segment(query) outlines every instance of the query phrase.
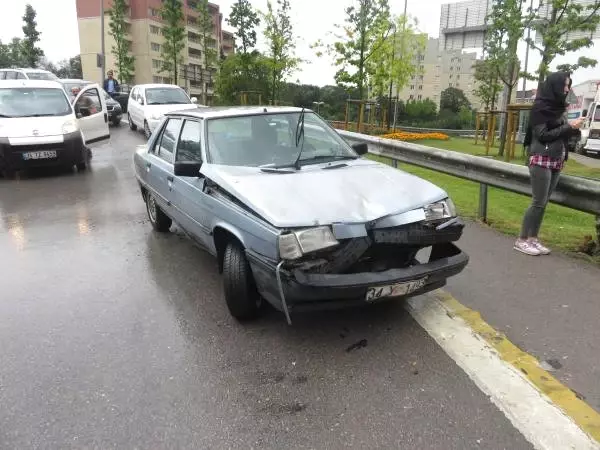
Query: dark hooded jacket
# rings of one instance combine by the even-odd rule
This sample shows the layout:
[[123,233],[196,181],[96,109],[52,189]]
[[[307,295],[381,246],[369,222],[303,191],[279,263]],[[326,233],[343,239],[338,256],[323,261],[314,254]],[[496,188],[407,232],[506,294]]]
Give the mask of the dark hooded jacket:
[[579,131],[571,127],[566,118],[567,96],[564,92],[565,81],[569,74],[564,72],[554,72],[547,77],[537,95],[530,114],[529,124],[525,136],[524,145],[528,150],[529,155],[542,155],[555,159],[568,158],[568,153],[571,141],[575,139]]

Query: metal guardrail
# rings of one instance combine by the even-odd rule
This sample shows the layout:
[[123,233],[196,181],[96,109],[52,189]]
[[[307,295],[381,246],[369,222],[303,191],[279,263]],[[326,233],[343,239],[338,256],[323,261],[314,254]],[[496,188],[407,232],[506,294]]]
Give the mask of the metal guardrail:
[[[433,148],[417,144],[371,136],[342,130],[338,130],[339,134],[350,143],[367,143],[371,154],[391,159],[395,168],[401,162],[437,171],[471,181],[480,183],[479,209],[478,215],[481,220],[487,221],[488,185],[505,190],[529,196],[531,196],[530,175],[527,167],[486,158]],[[561,175],[558,185],[551,198],[551,202],[596,216],[596,230],[600,240],[600,180],[565,175]]]
[[[476,133],[476,130],[468,130],[464,129],[460,130],[456,129],[430,128],[415,127],[398,124],[393,130],[389,130],[390,133],[401,131],[419,133],[442,133],[449,136],[462,137],[474,137]],[[385,127],[381,127],[376,125],[366,123],[361,125],[361,129],[366,130],[385,130]],[[345,122],[341,121],[332,121],[328,122],[336,129],[343,130],[345,126]],[[356,122],[349,122],[348,125],[356,130]],[[487,130],[479,130],[480,135],[487,132]],[[496,137],[499,137],[499,131],[495,131]]]

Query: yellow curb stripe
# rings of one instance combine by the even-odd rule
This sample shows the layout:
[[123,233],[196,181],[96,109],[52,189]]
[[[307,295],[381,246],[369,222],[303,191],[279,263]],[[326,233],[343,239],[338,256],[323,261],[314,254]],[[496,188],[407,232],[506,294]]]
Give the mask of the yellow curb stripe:
[[561,383],[548,372],[540,367],[539,362],[536,358],[523,351],[509,341],[505,335],[497,331],[483,320],[479,313],[463,305],[448,293],[443,291],[435,291],[434,295],[445,307],[451,316],[460,317],[474,332],[485,340],[490,346],[496,350],[501,358],[521,372],[533,386],[543,393],[559,408],[577,424],[580,428],[594,439],[600,442],[600,414],[585,402],[577,397],[573,391]]

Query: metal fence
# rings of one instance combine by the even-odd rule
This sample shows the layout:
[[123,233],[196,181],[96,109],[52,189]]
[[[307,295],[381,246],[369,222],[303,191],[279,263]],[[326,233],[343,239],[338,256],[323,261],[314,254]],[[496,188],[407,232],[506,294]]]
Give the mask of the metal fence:
[[[434,128],[427,128],[398,125],[393,129],[388,130],[384,127],[374,124],[367,124],[361,124],[361,131],[371,132],[376,131],[380,131],[383,133],[392,133],[401,131],[419,133],[442,133],[449,136],[460,137],[474,137],[476,133],[476,130],[465,130]],[[331,121],[329,122],[335,129],[344,130],[346,124],[342,121]],[[353,130],[356,130],[356,122],[349,122],[348,127]],[[479,130],[480,135],[485,134],[488,130]],[[499,137],[499,131],[496,131],[496,136]]]
[[[530,178],[529,171],[527,167],[486,158],[433,148],[417,144],[361,134],[342,130],[337,131],[350,143],[367,143],[371,154],[391,159],[394,166],[401,162],[448,174],[480,184],[478,217],[482,220],[487,220],[488,197],[488,185],[520,194],[531,195]],[[562,175],[550,201],[560,205],[594,215],[596,219],[596,231],[600,240],[600,180]]]

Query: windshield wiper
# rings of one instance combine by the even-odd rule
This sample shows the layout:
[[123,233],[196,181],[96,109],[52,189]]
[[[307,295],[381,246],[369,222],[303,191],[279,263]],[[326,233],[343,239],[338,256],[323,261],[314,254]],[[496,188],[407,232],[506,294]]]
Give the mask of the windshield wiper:
[[308,161],[327,160],[335,161],[342,160],[353,160],[358,159],[358,157],[350,155],[319,155],[308,158],[303,158],[298,161],[301,162]]
[[20,116],[23,117],[45,117],[56,116],[57,114],[40,113],[38,114],[33,114],[25,116]]
[[15,116],[6,115],[2,114],[0,114],[0,118],[14,118]]
[[301,166],[300,165],[300,158],[302,154],[303,150],[304,142],[304,130],[305,110],[303,106],[297,123],[295,135],[295,141],[297,148],[301,139],[302,141],[301,146],[297,156],[294,162],[293,166],[296,170],[300,170]]

